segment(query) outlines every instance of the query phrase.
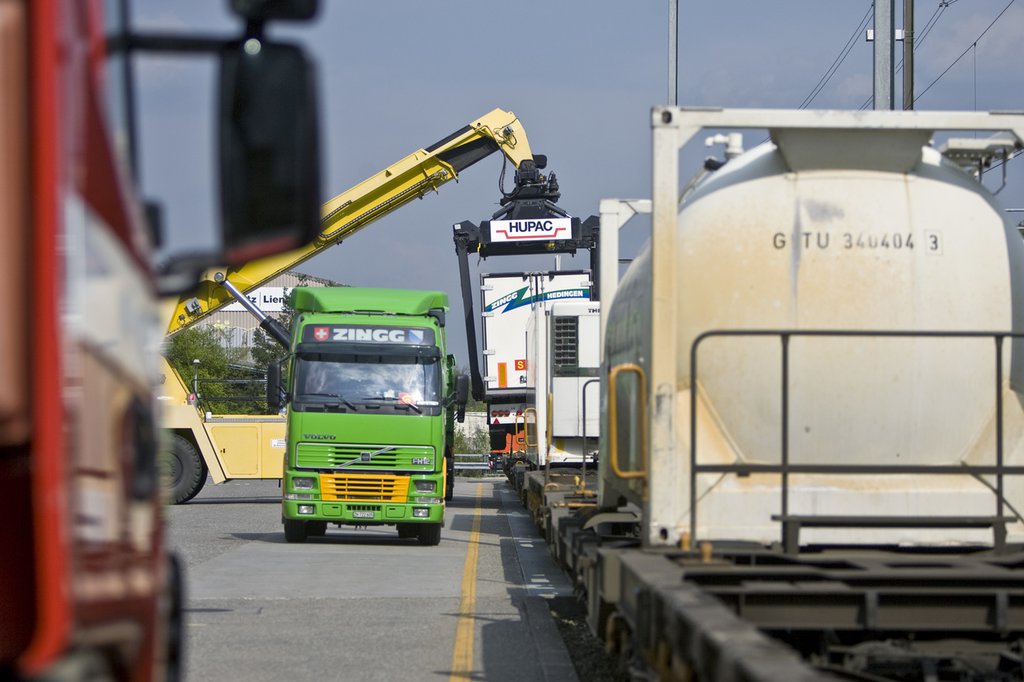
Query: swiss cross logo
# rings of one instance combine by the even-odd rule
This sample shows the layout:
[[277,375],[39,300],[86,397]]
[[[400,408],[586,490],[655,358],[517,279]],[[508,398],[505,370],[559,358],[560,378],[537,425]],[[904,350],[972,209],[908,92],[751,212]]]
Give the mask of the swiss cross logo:
[[318,341],[326,341],[330,334],[329,328],[325,327],[316,327],[314,330],[314,338]]

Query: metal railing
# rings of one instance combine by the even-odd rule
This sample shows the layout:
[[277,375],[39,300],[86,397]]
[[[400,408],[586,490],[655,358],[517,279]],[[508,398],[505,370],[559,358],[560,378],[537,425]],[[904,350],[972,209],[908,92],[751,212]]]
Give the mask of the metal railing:
[[488,463],[488,454],[484,453],[482,454],[454,454],[455,462],[454,469],[458,471],[486,471],[491,469]]
[[587,447],[588,443],[587,424],[588,417],[587,400],[587,389],[592,385],[600,385],[600,379],[591,379],[584,382],[581,387],[582,402],[581,409],[582,414],[581,445],[581,455],[582,459],[581,468],[581,476],[585,479],[587,471],[587,455],[588,451]]
[[[702,473],[716,473],[744,475],[755,473],[772,473],[781,475],[781,514],[772,518],[783,523],[783,543],[791,550],[801,524],[806,525],[855,527],[860,519],[864,526],[907,527],[935,527],[935,517],[846,517],[845,521],[838,517],[820,517],[819,523],[814,523],[814,517],[796,517],[789,514],[789,476],[795,474],[874,475],[883,474],[918,474],[995,476],[996,515],[979,519],[995,529],[996,545],[1000,545],[1000,534],[1005,537],[1005,523],[1014,518],[1005,516],[1004,477],[1008,475],[1024,475],[1024,466],[1005,466],[1004,461],[1002,384],[1004,375],[1002,354],[1005,339],[1024,339],[1024,333],[951,331],[864,331],[842,330],[712,330],[698,335],[691,345],[690,357],[691,379],[690,421],[690,538],[697,539],[697,476]],[[793,337],[993,339],[995,354],[995,401],[996,423],[995,465],[794,464],[789,461],[790,341]],[[742,463],[724,464],[699,464],[697,451],[698,371],[698,350],[701,343],[714,337],[778,337],[781,342],[781,455],[779,464]],[[979,518],[963,517],[959,524],[953,517],[943,517],[945,527],[978,527]]]

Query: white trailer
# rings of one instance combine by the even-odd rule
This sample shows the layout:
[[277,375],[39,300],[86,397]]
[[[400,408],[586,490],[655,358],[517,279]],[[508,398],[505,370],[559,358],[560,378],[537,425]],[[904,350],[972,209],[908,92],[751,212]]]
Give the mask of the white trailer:
[[600,309],[598,301],[557,301],[545,306],[537,306],[530,316],[526,327],[528,381],[536,388],[528,428],[527,455],[534,465],[580,463],[584,460],[594,462],[598,448],[599,427]]
[[[483,376],[493,451],[505,449],[507,437],[522,434],[533,451],[531,461],[538,462],[537,445],[546,442],[547,405],[538,405],[537,372],[531,367],[529,334],[530,320],[535,316],[542,320],[555,302],[581,302],[590,307],[592,278],[589,270],[569,271],[494,273],[481,274],[481,297]],[[592,427],[588,425],[588,436],[597,434],[596,422]],[[545,380],[539,395],[546,395],[549,389]],[[544,417],[539,416],[538,409],[543,409]],[[538,433],[543,426],[544,436]]]
[[526,325],[531,314],[538,310],[545,310],[553,301],[572,300],[590,300],[591,276],[587,270],[573,271],[481,274],[481,302],[483,361],[483,370],[486,394],[489,401],[499,401],[504,396],[514,396],[533,390],[535,386],[527,369]]

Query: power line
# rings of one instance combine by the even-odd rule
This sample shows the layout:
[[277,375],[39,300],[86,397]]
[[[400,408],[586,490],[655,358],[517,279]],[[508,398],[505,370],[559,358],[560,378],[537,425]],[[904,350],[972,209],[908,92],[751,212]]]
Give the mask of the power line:
[[982,170],[981,173],[983,175],[991,171],[999,168],[1011,161],[1024,155],[1024,151],[1016,151],[998,162]]
[[[973,49],[976,49],[978,43],[1016,1],[1011,0],[977,38],[937,77],[914,99],[915,103],[967,54]],[[914,49],[915,53],[941,17],[940,10],[944,11],[949,5],[953,4],[959,0],[941,0],[937,9],[922,31],[922,35],[915,45]],[[871,96],[858,108],[862,110],[871,104]],[[897,74],[904,68],[902,60],[897,66]]]
[[[916,38],[914,46],[915,55],[921,47],[924,41],[937,24],[946,9],[958,0],[940,0],[935,10],[921,31],[920,37]],[[873,95],[871,95],[860,105],[859,110],[864,110],[871,106],[873,99]],[[903,72],[904,68],[904,60],[901,58],[895,69],[895,74],[899,74]]]
[[[914,50],[915,54],[921,47],[927,37],[937,24],[942,15],[947,7],[958,0],[940,0],[940,1],[935,11],[922,30],[920,36],[915,38]],[[896,68],[897,75],[902,72],[904,68],[904,60],[901,58]]]
[[1008,10],[1017,0],[1011,0],[996,17],[976,39],[937,77],[914,99],[915,103],[966,55],[967,55]]
[[836,58],[820,79],[809,95],[808,94],[798,108],[805,109],[816,97],[828,83],[848,56],[856,44],[857,39],[861,32],[866,27],[873,10],[873,4],[869,6],[867,11]]
[[932,16],[921,31],[921,35],[915,39],[915,52],[921,45],[938,22],[945,10],[952,2],[945,0],[941,0]]
[[[974,106],[977,110],[977,61],[977,44],[1002,17],[1017,0],[1011,0],[972,43],[914,99],[915,103],[963,58],[970,52],[974,51],[975,89],[974,96],[975,102]],[[940,0],[939,4],[932,16],[926,24],[921,36],[914,45],[914,53],[919,49],[927,36],[939,21],[944,10],[959,0]],[[998,162],[980,171],[982,175],[999,168],[1024,155],[1024,151],[1018,151],[1005,157]],[[863,110],[870,106],[874,96],[868,98],[858,109]],[[902,59],[895,72],[899,73],[904,68]]]

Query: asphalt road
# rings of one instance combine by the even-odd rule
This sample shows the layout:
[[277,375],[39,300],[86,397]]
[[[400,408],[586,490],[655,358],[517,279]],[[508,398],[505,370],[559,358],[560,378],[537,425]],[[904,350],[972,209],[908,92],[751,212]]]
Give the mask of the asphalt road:
[[551,560],[543,542],[504,479],[458,479],[439,547],[422,547],[414,540],[399,539],[394,528],[362,529],[331,527],[324,538],[311,538],[304,544],[286,544],[280,520],[280,492],[276,482],[242,481],[207,487],[191,503],[167,508],[171,545],[186,565],[186,674],[188,680],[404,680],[576,680],[576,674],[547,606],[547,598],[570,595],[571,588]]

